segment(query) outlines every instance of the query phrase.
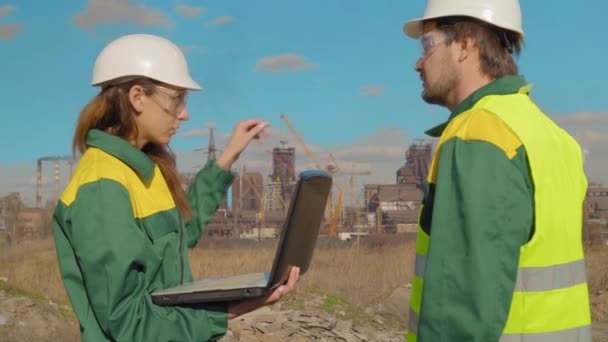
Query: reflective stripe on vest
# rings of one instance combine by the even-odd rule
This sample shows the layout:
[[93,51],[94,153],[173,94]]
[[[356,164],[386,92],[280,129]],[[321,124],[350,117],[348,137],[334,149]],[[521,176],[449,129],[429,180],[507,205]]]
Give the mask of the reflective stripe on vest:
[[[584,260],[579,260],[569,263],[545,267],[523,267],[518,269],[515,291],[538,292],[556,290],[586,283],[586,266]],[[588,330],[590,334],[590,326],[585,327],[565,330],[557,332],[534,334],[533,339],[522,339],[522,334],[512,335],[504,335],[500,342],[523,341],[536,341],[540,342],[549,341],[579,341],[580,339],[572,339],[571,336],[586,336]],[[426,255],[417,254],[415,264],[415,275],[423,280],[426,267]],[[408,327],[413,333],[417,333],[418,321],[418,315],[410,306],[408,317]],[[556,337],[566,338],[560,340]]]
[[[582,220],[582,205],[587,187],[587,183],[582,167],[582,158],[580,147],[573,138],[551,122],[526,95],[528,88],[522,88],[519,94],[495,96],[487,96],[476,103],[473,109],[485,110],[498,116],[511,128],[525,147],[535,188],[535,232],[533,238],[525,245],[520,248],[520,261],[510,311],[500,342],[591,341],[591,323],[585,264],[581,238]],[[413,342],[417,341],[417,335],[428,249],[432,239],[419,226],[416,244],[416,257],[412,296],[410,303],[407,340]],[[547,139],[551,142],[550,146],[538,143]],[[557,168],[562,173],[554,173]],[[450,129],[449,123],[445,131]],[[433,172],[432,166],[428,174]]]
[[569,263],[544,267],[520,267],[518,271],[515,291],[537,292],[553,290],[570,287],[586,282],[586,266],[584,260],[580,259]]
[[[532,292],[547,291],[569,287],[586,282],[586,266],[584,260],[573,261],[573,262],[545,267],[522,267],[518,269],[515,291],[523,291]],[[415,263],[415,275],[421,278],[424,277],[427,256],[418,254]]]
[[545,333],[519,334],[515,334],[503,335],[498,342],[561,342],[584,341],[592,341],[592,333],[591,326],[587,324],[587,326]]

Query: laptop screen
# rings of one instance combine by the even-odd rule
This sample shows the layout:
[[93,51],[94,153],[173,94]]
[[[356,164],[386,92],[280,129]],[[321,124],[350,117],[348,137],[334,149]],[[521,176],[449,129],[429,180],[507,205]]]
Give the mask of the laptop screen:
[[313,169],[303,171],[298,175],[299,177],[282,230],[270,277],[269,287],[274,287],[283,283],[287,280],[291,267],[296,266],[300,267],[300,276],[308,270],[319,232],[331,188],[332,179],[330,174],[322,170]]

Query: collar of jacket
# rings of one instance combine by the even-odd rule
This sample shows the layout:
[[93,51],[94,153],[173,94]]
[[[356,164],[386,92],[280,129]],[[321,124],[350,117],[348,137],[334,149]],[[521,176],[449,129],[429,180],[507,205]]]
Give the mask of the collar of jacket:
[[132,168],[147,181],[153,174],[155,164],[146,154],[123,139],[98,129],[91,129],[87,135],[86,144],[89,146],[98,148],[121,160]]
[[432,137],[440,137],[444,130],[451,120],[461,113],[466,111],[472,107],[478,101],[484,97],[490,95],[502,95],[511,94],[519,92],[522,87],[526,86],[526,82],[524,76],[517,76],[509,75],[495,80],[480,88],[475,91],[459,104],[451,114],[447,121],[428,130],[424,133]]

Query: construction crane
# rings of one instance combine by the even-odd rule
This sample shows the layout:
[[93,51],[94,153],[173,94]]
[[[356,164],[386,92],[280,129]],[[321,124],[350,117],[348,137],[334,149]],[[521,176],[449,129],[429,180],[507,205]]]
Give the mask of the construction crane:
[[[328,235],[333,237],[337,235],[338,232],[337,229],[341,224],[343,215],[344,201],[344,191],[337,181],[333,183],[337,191],[337,198],[335,202],[336,203],[332,202],[332,207],[328,209],[330,210],[331,214],[330,220],[328,228]],[[349,195],[351,203],[351,208],[354,208],[355,212],[354,211],[355,219],[358,226],[359,220],[360,212],[359,207],[355,206],[353,202],[354,196],[354,184],[353,180],[354,176],[359,175],[368,175],[372,173],[369,170],[364,172],[343,172],[342,175],[348,175],[349,179]],[[340,178],[337,175],[335,179],[336,181]],[[330,201],[332,197],[330,193]]]
[[331,151],[328,155],[328,159],[325,166],[325,170],[331,174],[334,175],[338,174],[341,171],[339,166],[338,166],[336,161]]
[[362,171],[356,172],[352,171],[348,172],[342,170],[342,169],[338,164],[332,153],[329,153],[328,159],[334,164],[327,163],[326,169],[331,169],[332,175],[335,177],[344,176],[348,176],[349,182],[349,189],[350,205],[353,206],[355,205],[354,194],[354,176],[360,176],[371,175],[371,171]]
[[[301,145],[308,157],[309,161],[313,163],[317,169],[322,169],[321,165],[317,159],[314,156],[311,151],[297,132],[285,114],[281,114],[280,117],[283,120],[290,131],[294,136],[300,145]],[[329,158],[334,161],[333,165],[328,162],[323,169],[330,173],[330,174],[334,174],[338,172],[337,165],[330,152]]]
[[[360,212],[358,206],[356,206],[355,194],[354,189],[354,177],[357,176],[371,175],[371,171],[362,171],[356,172],[352,171],[348,172],[343,170],[338,164],[332,153],[329,153],[329,158],[333,164],[333,177],[337,180],[342,176],[348,176],[349,184],[349,197],[350,207],[354,208],[355,212],[354,212],[356,224],[359,225],[359,220]],[[342,196],[341,192],[338,196]],[[342,202],[339,203],[342,204]]]
[[[338,218],[334,214],[341,211],[341,206],[340,194],[338,196],[339,201],[334,204],[331,190],[329,196],[327,203],[325,213],[325,217],[330,223],[328,229],[328,234],[331,236],[335,236],[336,232],[336,226],[338,222]],[[322,169],[320,162],[315,158],[311,151],[297,132],[285,114],[281,114],[280,117],[284,122],[290,131],[304,150],[310,162],[314,164],[317,169]],[[324,170],[333,175],[336,170],[328,162]],[[333,182],[332,183],[338,188],[337,183]],[[336,207],[340,207],[337,210]],[[337,190],[340,192],[341,189]]]
[[293,126],[285,114],[281,114],[280,117],[285,123],[288,128],[302,147],[307,155],[309,160],[314,164],[317,169],[321,169],[321,166],[319,162],[314,156],[310,150],[299,135],[298,134]]
[[[260,207],[259,214],[261,223],[262,221],[262,227],[265,223],[264,222],[264,208],[263,204],[265,203],[265,199],[263,195],[259,192],[256,186],[249,178],[250,177],[245,177],[245,173],[242,173],[244,174],[240,177],[245,180],[253,190],[257,198],[258,197],[260,201]],[[288,208],[286,203],[282,197],[283,196],[279,196],[279,201],[281,202],[283,210],[284,215],[287,215],[287,212]],[[242,189],[241,191],[241,197],[242,195]]]
[[[263,196],[259,192],[255,184],[253,184],[249,178],[250,177],[245,177],[245,173],[244,171],[242,176],[241,174],[241,179],[245,179],[245,180],[253,191],[260,201],[260,206],[258,214],[260,222],[260,227],[264,227],[265,226],[264,205],[264,200]],[[241,188],[240,196],[242,196],[242,192],[243,190]]]

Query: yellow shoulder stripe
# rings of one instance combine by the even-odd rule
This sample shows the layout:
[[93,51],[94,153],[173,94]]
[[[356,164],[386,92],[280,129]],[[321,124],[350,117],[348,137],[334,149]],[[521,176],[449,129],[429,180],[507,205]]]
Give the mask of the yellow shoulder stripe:
[[468,111],[460,114],[451,121],[445,129],[440,139],[431,163],[427,179],[428,183],[435,183],[437,175],[437,158],[439,158],[441,147],[447,140],[457,137],[463,140],[472,141],[483,141],[494,145],[501,149],[510,160],[516,155],[517,149],[522,145],[521,141],[515,134],[511,128],[499,117],[491,112],[483,109],[472,109]]
[[516,155],[516,150],[522,145],[521,141],[510,127],[497,115],[484,109],[472,109],[455,117],[446,128],[439,141],[439,146],[449,139],[456,137],[466,141],[483,141],[494,145],[502,150],[510,160]]
[[173,199],[159,168],[155,166],[154,173],[148,183],[144,183],[136,172],[120,160],[113,156],[97,148],[89,148],[83,155],[74,171],[70,182],[59,199],[67,206],[71,205],[76,198],[78,191],[83,185],[104,179],[112,180],[124,186],[128,192],[130,199],[136,218],[143,218],[161,211],[169,210],[175,207]]

